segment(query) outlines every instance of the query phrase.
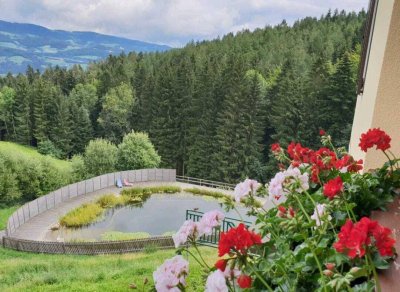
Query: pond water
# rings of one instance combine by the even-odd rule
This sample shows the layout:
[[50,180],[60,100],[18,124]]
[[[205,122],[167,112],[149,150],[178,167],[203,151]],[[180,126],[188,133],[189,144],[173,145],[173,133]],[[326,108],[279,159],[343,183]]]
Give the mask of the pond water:
[[[185,220],[186,216],[186,210],[190,209],[205,212],[216,209],[223,211],[218,200],[210,197],[196,196],[189,194],[179,193],[181,194],[154,194],[140,206],[126,206],[108,210],[102,220],[85,227],[77,229],[65,228],[53,231],[49,231],[45,239],[54,241],[59,240],[69,241],[74,240],[100,240],[103,233],[111,231],[127,232],[131,233],[136,232],[146,232],[154,236],[177,231]],[[236,207],[244,220],[252,222],[255,220],[246,215],[247,210],[243,207]],[[239,219],[239,215],[233,210],[229,212],[223,212],[229,217]]]

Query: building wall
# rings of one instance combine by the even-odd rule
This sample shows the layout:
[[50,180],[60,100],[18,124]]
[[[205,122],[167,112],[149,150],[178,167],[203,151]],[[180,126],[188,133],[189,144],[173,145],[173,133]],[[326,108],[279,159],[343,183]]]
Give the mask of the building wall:
[[350,153],[357,159],[363,159],[365,170],[376,168],[382,165],[386,160],[385,156],[377,150],[371,150],[367,153],[362,152],[358,145],[361,134],[371,128],[379,127],[387,132],[392,138],[392,150],[398,155],[400,155],[400,0],[381,0],[378,4],[373,35],[372,39],[367,71],[365,79],[364,92],[357,97],[357,102],[350,144]]

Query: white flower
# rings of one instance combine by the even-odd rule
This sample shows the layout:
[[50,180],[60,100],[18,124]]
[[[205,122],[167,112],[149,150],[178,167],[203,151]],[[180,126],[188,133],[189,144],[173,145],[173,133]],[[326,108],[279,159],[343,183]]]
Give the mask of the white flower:
[[251,193],[254,195],[259,187],[262,186],[256,180],[246,179],[246,180],[240,183],[235,187],[234,192],[235,200],[238,202],[240,202],[242,198],[248,195]]
[[306,171],[303,175],[301,172],[299,168],[293,168],[291,165],[284,173],[285,177],[289,179],[287,183],[288,184],[298,182],[300,183],[300,187],[295,190],[300,193],[304,191],[309,189],[309,176],[307,172]]
[[176,248],[177,248],[181,245],[186,243],[189,236],[196,238],[198,235],[198,225],[194,222],[191,220],[186,220],[180,228],[178,232],[172,236]]
[[294,191],[301,193],[309,189],[309,176],[306,171],[303,175],[299,168],[293,168],[291,165],[286,171],[278,172],[271,180],[268,187],[269,197],[271,201],[277,205],[282,203],[286,201],[286,197],[289,193],[289,189],[291,185],[296,184],[300,184]]
[[228,285],[227,287],[225,276],[223,272],[217,269],[217,270],[210,274],[207,279],[206,283],[206,287],[205,291],[208,292],[228,292]]
[[[324,204],[317,204],[317,205],[311,218],[312,219],[316,221],[316,226],[321,226],[322,224],[322,218],[323,220],[326,214],[326,210],[325,209],[326,205]],[[329,221],[333,218],[328,214],[329,215],[325,218]]]
[[167,260],[160,266],[157,269],[153,274],[153,278],[155,283],[156,290],[159,292],[178,292],[181,290],[176,286],[180,284],[186,286],[185,279],[189,271],[189,263],[180,255],[176,256]]
[[278,172],[271,180],[268,187],[269,197],[271,201],[278,205],[286,201],[286,193],[283,188],[283,184],[286,178],[284,174],[284,172]]
[[203,215],[201,219],[198,223],[198,236],[207,235],[211,235],[212,233],[213,228],[214,228],[220,225],[225,216],[221,211],[217,210],[213,210],[208,212]]

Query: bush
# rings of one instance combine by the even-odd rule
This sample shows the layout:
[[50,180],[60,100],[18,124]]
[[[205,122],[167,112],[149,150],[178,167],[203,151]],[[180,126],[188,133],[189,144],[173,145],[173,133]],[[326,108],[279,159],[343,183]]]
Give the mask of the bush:
[[51,156],[55,158],[61,158],[62,156],[62,151],[55,146],[53,142],[49,140],[44,140],[46,141],[39,142],[37,149],[40,154],[47,155]]
[[90,141],[88,145],[85,150],[84,159],[85,168],[89,174],[95,176],[115,171],[115,168],[117,156],[117,147],[110,142],[104,139],[97,139]]
[[12,162],[0,153],[0,206],[9,204],[20,199],[21,195],[21,192],[19,188],[16,174],[9,170],[13,169]]
[[84,226],[94,222],[103,214],[104,210],[99,204],[95,203],[89,203],[81,206],[69,212],[61,218],[59,222],[61,226],[70,227],[75,227],[73,228]]
[[122,170],[129,170],[134,169],[153,168],[157,167],[160,163],[161,159],[157,153],[147,134],[139,132],[133,132],[132,132],[124,136],[122,143],[118,147],[117,169]]
[[71,159],[72,176],[71,178],[73,182],[76,182],[84,180],[88,178],[89,178],[89,176],[86,168],[85,165],[83,157],[80,155],[74,155]]

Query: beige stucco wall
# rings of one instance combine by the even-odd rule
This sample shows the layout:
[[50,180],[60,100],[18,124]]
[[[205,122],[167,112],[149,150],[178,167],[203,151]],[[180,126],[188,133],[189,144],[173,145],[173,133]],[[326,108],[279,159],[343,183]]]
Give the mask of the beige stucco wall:
[[350,152],[355,158],[364,160],[364,168],[367,170],[381,166],[386,159],[384,155],[380,152],[375,150],[371,150],[366,153],[362,152],[358,146],[360,136],[370,128],[374,128],[379,127],[387,132],[392,138],[392,151],[400,156],[400,0],[380,0],[378,5],[373,36],[372,39],[367,71],[365,80],[364,93],[358,96],[350,144]]

